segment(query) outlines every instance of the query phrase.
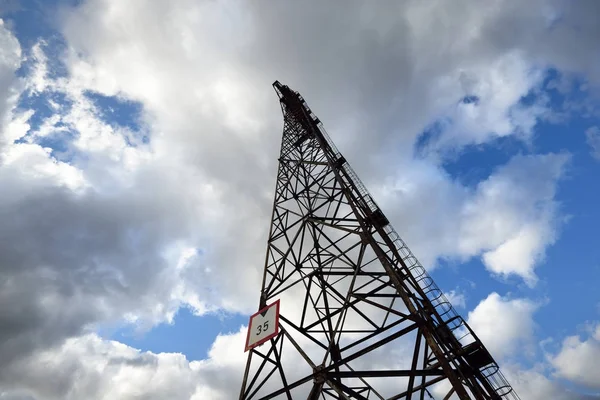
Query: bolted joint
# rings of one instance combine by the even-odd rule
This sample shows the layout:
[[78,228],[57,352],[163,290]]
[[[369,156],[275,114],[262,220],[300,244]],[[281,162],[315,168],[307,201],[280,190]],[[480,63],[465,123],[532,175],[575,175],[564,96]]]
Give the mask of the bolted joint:
[[327,376],[327,372],[324,370],[324,366],[323,365],[319,365],[314,368],[313,371],[314,376],[313,379],[314,384],[323,384],[325,381]]

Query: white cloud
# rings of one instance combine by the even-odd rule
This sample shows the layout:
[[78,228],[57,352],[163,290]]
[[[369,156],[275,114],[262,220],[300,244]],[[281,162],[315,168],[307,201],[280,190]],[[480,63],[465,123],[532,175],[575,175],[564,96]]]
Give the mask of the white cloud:
[[[542,110],[521,105],[518,101],[541,83],[540,68],[528,58],[525,51],[503,48],[490,52],[486,27],[509,15],[510,7],[469,7],[469,29],[453,29],[453,52],[430,38],[447,36],[449,10],[430,12],[429,7],[416,3],[401,7],[408,20],[390,21],[388,11],[376,7],[371,10],[350,9],[338,23],[340,30],[332,28],[327,48],[322,40],[311,41],[304,26],[295,26],[296,15],[303,13],[320,28],[311,8],[282,7],[276,15],[246,5],[190,4],[143,6],[135,1],[126,7],[107,1],[90,1],[68,14],[65,35],[81,57],[73,53],[69,61],[73,84],[108,94],[118,94],[141,101],[160,135],[153,137],[153,150],[197,167],[230,202],[245,198],[256,200],[256,210],[266,216],[269,203],[255,197],[270,190],[274,159],[262,155],[276,153],[278,127],[276,106],[270,99],[270,81],[288,74],[320,113],[335,123],[327,127],[336,132],[347,114],[361,116],[356,126],[335,137],[347,144],[349,158],[372,189],[398,173],[393,191],[409,180],[417,207],[396,195],[387,202],[399,210],[399,232],[420,250],[425,265],[432,265],[437,257],[472,257],[487,251],[484,261],[491,272],[503,276],[517,274],[533,285],[537,279],[533,268],[543,259],[544,248],[554,241],[556,225],[552,199],[533,193],[520,204],[507,203],[502,214],[492,206],[513,194],[495,193],[493,198],[485,198],[485,183],[474,197],[463,186],[448,182],[448,177],[429,161],[420,163],[411,161],[389,171],[390,161],[400,154],[384,152],[382,144],[391,140],[392,148],[409,149],[423,127],[440,116],[454,116],[456,127],[442,136],[454,144],[483,143],[498,135],[530,132]],[[448,108],[466,95],[478,95],[476,114],[448,113]],[[412,42],[386,47],[394,31],[412,31]],[[316,55],[323,55],[315,74],[297,74],[303,64],[306,69]],[[546,214],[540,212],[528,222],[523,216],[541,201],[547,202]],[[559,171],[543,178],[552,189],[561,172],[561,158],[552,159]],[[420,21],[424,18],[443,19],[446,24],[434,24],[435,31],[423,30]],[[234,18],[233,30],[217,29],[211,20]],[[358,54],[352,47],[365,45],[370,54],[350,62],[343,58]],[[472,213],[471,222],[461,223],[460,236],[453,233],[462,212]],[[332,92],[348,106],[342,110],[325,101]],[[387,102],[394,105],[394,120],[376,107]],[[276,49],[296,42],[295,51],[289,58]],[[99,16],[109,8],[115,21],[107,26]],[[273,35],[268,29],[286,20],[286,30]],[[407,57],[401,46],[414,46],[421,51]],[[374,36],[368,40],[356,26],[373,29]],[[408,91],[400,99],[391,88],[408,86]],[[329,57],[331,42],[344,57]],[[343,76],[358,76],[355,85],[348,85]],[[410,224],[409,213],[419,217],[420,224]],[[524,235],[530,239],[527,244],[513,245]],[[265,57],[248,57],[246,47]],[[535,12],[529,10],[524,14],[537,23]],[[489,204],[464,204],[472,199],[476,203],[480,197]],[[390,127],[399,120],[404,130]],[[363,130],[379,132],[375,135],[363,135]],[[435,190],[423,190],[427,184],[435,185]],[[458,215],[440,222],[442,215]],[[532,160],[523,167],[537,168]],[[503,261],[509,252],[514,262]],[[376,75],[371,68],[383,69]],[[373,109],[372,118],[364,112]],[[366,46],[365,40],[378,44]],[[179,71],[170,77],[167,71]],[[374,154],[365,158],[357,154]],[[238,30],[244,29],[243,40]],[[501,223],[504,218],[513,224]],[[491,176],[489,186],[496,182]]]
[[[6,379],[0,398],[14,400],[73,400],[83,398],[94,400],[117,398],[124,400],[137,399],[162,399],[166,397],[195,400],[229,400],[238,396],[245,363],[245,354],[241,351],[245,337],[245,326],[237,332],[218,336],[212,346],[206,359],[197,361],[187,360],[183,354],[142,352],[131,347],[90,334],[68,340],[62,344],[21,360],[2,372]],[[503,370],[515,389],[522,399],[543,400],[550,398],[560,400],[590,400],[596,397],[568,391],[559,384],[550,380],[544,375],[544,365],[538,365],[531,369],[525,369],[515,364],[505,364]],[[394,354],[380,354],[379,362],[385,368],[402,359],[403,351],[400,347]]]
[[3,130],[4,138],[7,142],[11,143],[22,138],[27,134],[30,129],[30,125],[28,123],[29,120],[34,113],[34,110],[26,110],[28,111],[14,113],[11,119],[5,126]]
[[514,364],[508,364],[503,367],[505,375],[521,399],[536,400],[545,400],[549,399],[558,400],[591,400],[599,398],[593,395],[585,395],[579,392],[569,390],[557,382],[553,381],[546,376],[545,372],[546,366],[542,365],[537,365],[530,369],[526,369]]
[[532,134],[538,118],[549,111],[546,107],[542,98],[532,105],[523,105],[519,99],[539,86],[543,77],[543,71],[533,69],[525,55],[516,51],[507,53],[493,60],[467,66],[454,72],[452,76],[444,77],[438,85],[440,90],[447,89],[447,85],[460,85],[465,95],[475,99],[470,102],[460,102],[447,111],[446,117],[451,120],[442,136],[433,144],[439,149],[451,145],[478,144],[488,141],[492,138],[517,134],[525,140]]
[[[111,399],[130,400],[143,398],[148,400],[165,398],[199,400],[229,400],[238,397],[248,353],[243,352],[246,330],[242,325],[239,331],[216,336],[205,360],[188,360],[183,354],[143,352],[115,341],[103,339],[94,334],[88,334],[66,340],[65,342],[19,360],[2,370],[3,390],[10,394],[19,391],[35,400],[76,400],[84,398],[92,400]],[[297,353],[289,365],[296,365],[299,374],[307,368],[298,368],[304,362]],[[286,374],[292,380],[297,374],[290,367]],[[310,352],[311,344],[301,340],[304,350]]]
[[516,274],[522,277],[532,287],[538,279],[533,272],[533,268],[539,260],[540,255],[543,251],[545,247],[553,242],[554,236],[553,232],[546,232],[552,228],[546,225],[547,220],[545,225],[539,226],[524,226],[515,236],[508,239],[494,250],[487,252],[483,255],[484,262],[490,271],[496,274],[507,276],[511,274]]
[[481,301],[475,309],[468,314],[468,323],[490,352],[497,359],[502,359],[513,354],[524,345],[528,345],[533,338],[534,330],[533,314],[538,307],[537,304],[527,299],[510,299],[501,297],[498,293],[491,293],[487,298]]
[[600,373],[597,367],[597,362],[600,357],[600,323],[591,328],[587,338],[583,339],[579,336],[570,336],[564,339],[560,350],[557,354],[553,354],[548,355],[549,360],[555,369],[555,375],[559,377],[567,379],[575,383],[586,387],[595,391],[600,391]]
[[[516,157],[472,189],[452,180],[440,166],[444,151],[425,160],[412,160],[413,142],[432,121],[452,117],[454,125],[443,133],[437,149],[488,142],[497,136],[528,135],[546,110],[543,100],[525,108],[518,100],[540,86],[540,70],[551,64],[596,76],[583,40],[562,42],[574,32],[562,26],[545,35],[546,18],[538,12],[542,0],[520,5],[500,2],[492,6],[478,2],[447,5],[417,2],[365,6],[350,3],[341,16],[335,6],[286,3],[161,2],[90,0],[64,12],[59,20],[68,45],[67,78],[51,79],[42,45],[32,50],[35,67],[26,87],[39,94],[62,93],[74,104],[70,107],[50,106],[58,112],[31,133],[28,114],[12,113],[22,86],[14,74],[22,59],[19,44],[3,24],[0,28],[0,93],[7,94],[0,106],[2,118],[0,182],[4,195],[0,200],[1,229],[0,272],[6,283],[0,289],[0,304],[16,304],[14,309],[0,309],[0,356],[8,367],[22,366],[22,377],[1,378],[19,390],[31,388],[42,398],[127,398],[151,389],[157,398],[167,390],[198,398],[232,398],[230,381],[238,379],[237,344],[225,337],[218,339],[210,359],[190,364],[177,355],[145,355],[87,333],[99,324],[126,319],[144,327],[169,320],[180,305],[190,304],[200,313],[216,308],[247,312],[255,308],[262,267],[281,125],[279,109],[269,84],[277,78],[303,92],[368,186],[387,193],[385,210],[399,209],[392,218],[427,265],[442,257],[463,259],[482,255],[489,270],[500,275],[518,274],[532,284],[545,248],[554,241],[556,226],[555,189],[566,159],[559,155]],[[84,93],[88,90],[142,103],[141,119],[151,143],[129,146],[126,139],[136,132],[106,123]],[[525,340],[533,305],[524,300],[507,300],[491,295],[473,313],[473,320],[489,336],[489,312],[506,312],[505,336]],[[59,159],[37,143],[42,138],[60,138],[69,148],[67,156]],[[580,10],[568,9],[564,15],[582,17],[586,31],[597,29]],[[456,105],[466,95],[478,95],[478,106]],[[42,360],[56,367],[43,369],[33,361],[26,368],[21,360]],[[74,131],[74,139],[64,139],[65,126]],[[511,348],[490,338],[491,347]],[[80,371],[81,383],[69,380]],[[27,133],[26,143],[13,143]],[[196,388],[190,380],[204,381]],[[531,35],[517,35],[526,28]]]
[[596,159],[600,160],[600,127],[594,126],[589,128],[585,132],[588,145],[591,147],[591,155]]
[[[21,48],[19,42],[7,28],[3,20],[0,17],[0,93],[2,96],[0,99],[0,130],[3,134],[0,137],[0,153],[8,141],[12,138],[16,138],[29,128],[26,127],[27,115],[20,115],[16,122],[9,127],[7,126],[13,122],[12,110],[16,104],[20,91],[20,83],[14,72],[21,66]],[[10,139],[5,138],[4,132],[8,132]]]
[[466,304],[466,296],[462,293],[458,292],[454,290],[451,290],[451,291],[444,293],[449,302],[456,308],[465,308]]
[[[58,161],[50,156],[51,149],[42,147],[36,144],[31,144],[21,143],[8,147],[2,155],[4,162],[3,169],[0,175],[4,184],[8,186],[8,181],[20,176],[23,181],[29,181],[33,186],[35,181],[44,179],[54,183],[58,186],[64,186],[76,192],[86,186],[82,172],[68,163]],[[13,174],[11,178],[7,176]]]
[[535,157],[516,157],[496,174],[480,184],[477,196],[465,209],[466,222],[463,228],[469,233],[461,243],[462,249],[468,249],[472,246],[480,246],[488,249],[483,255],[483,262],[491,272],[504,276],[515,274],[519,275],[531,286],[538,280],[533,270],[543,258],[545,248],[554,242],[558,226],[557,213],[558,205],[554,199],[556,191],[556,180],[563,174],[568,155],[548,155]]
[[48,59],[43,49],[46,45],[46,43],[42,41],[34,45],[31,50],[32,69],[28,81],[28,85],[30,90],[35,93],[40,93],[44,91],[48,84]]
[[437,257],[463,260],[481,256],[486,266],[492,273],[505,277],[513,274],[522,278],[530,285],[534,285],[537,279],[535,269],[543,259],[544,250],[554,242],[559,223],[558,205],[555,199],[558,179],[563,175],[569,156],[560,154],[530,156],[516,156],[472,189],[452,180],[439,168],[424,161],[412,161],[399,166],[396,178],[389,180],[375,195],[384,210],[391,210],[390,218],[417,256],[426,267],[433,266]]
[[[3,386],[7,390],[29,387],[28,394],[37,400],[113,399],[163,399],[167,398],[182,399],[230,399],[236,388],[219,384],[214,378],[224,373],[230,380],[235,374],[228,371],[229,365],[235,365],[235,372],[243,371],[238,364],[243,363],[241,350],[236,356],[237,363],[221,354],[219,360],[208,359],[200,362],[189,362],[183,354],[167,353],[156,354],[140,351],[117,342],[104,340],[93,334],[90,334],[67,340],[64,344],[45,350],[13,364],[11,369],[6,370],[2,373],[6,380]],[[242,336],[238,334],[223,338],[219,337],[212,350],[212,355],[231,347],[241,349]],[[205,373],[206,365],[210,365],[211,371]],[[227,341],[224,349],[219,342]],[[210,397],[201,396],[209,393]]]

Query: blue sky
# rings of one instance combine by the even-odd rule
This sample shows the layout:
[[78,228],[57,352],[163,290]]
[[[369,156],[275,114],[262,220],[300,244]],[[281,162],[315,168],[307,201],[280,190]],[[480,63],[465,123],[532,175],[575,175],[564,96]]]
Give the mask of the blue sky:
[[[541,399],[549,393],[566,400],[600,398],[600,374],[591,366],[600,354],[600,251],[598,247],[600,151],[593,126],[600,127],[600,66],[593,4],[540,0],[524,5],[505,0],[495,8],[465,0],[454,9],[436,3],[431,10],[417,3],[360,7],[354,3],[332,23],[337,8],[283,3],[273,7],[226,2],[121,2],[114,0],[51,1],[19,0],[0,7],[0,115],[0,214],[6,222],[0,236],[7,239],[0,249],[0,323],[10,328],[0,334],[0,358],[6,359],[6,375],[0,374],[1,399],[156,398],[167,392],[180,399],[227,399],[237,391],[213,376],[239,381],[244,361],[243,342],[248,315],[257,307],[282,124],[278,103],[270,85],[276,78],[301,92],[410,247],[492,351],[523,398]],[[51,385],[67,367],[78,368],[83,384]],[[56,367],[44,371],[34,366],[49,356]],[[138,377],[128,386],[118,382],[132,372]],[[92,364],[101,370],[103,379],[92,386],[97,376]],[[312,21],[309,32],[298,20]],[[548,15],[561,16],[550,27]]]

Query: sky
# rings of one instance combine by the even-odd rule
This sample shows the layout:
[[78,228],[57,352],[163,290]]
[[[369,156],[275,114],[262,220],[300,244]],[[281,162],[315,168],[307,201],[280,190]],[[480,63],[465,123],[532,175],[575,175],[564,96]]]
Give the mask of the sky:
[[395,1],[338,3],[313,1],[3,0],[0,4],[0,400],[109,399],[231,399],[237,397],[245,363],[244,344],[248,316],[257,310],[283,119],[271,82],[278,80],[301,93],[400,234],[494,356],[522,399],[600,399],[600,291],[600,249],[598,245],[600,150],[600,2],[592,0]]

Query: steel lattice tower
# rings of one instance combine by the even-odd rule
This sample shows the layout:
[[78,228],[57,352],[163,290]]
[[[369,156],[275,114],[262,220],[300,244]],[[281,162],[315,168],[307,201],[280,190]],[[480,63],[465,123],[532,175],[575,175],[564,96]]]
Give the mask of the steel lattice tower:
[[280,299],[281,309],[278,333],[260,346],[250,349],[240,395],[240,399],[475,399],[520,399],[500,371],[498,365],[476,335],[452,306],[392,227],[384,214],[326,133],[322,124],[300,95],[276,81],[273,85],[279,97],[284,118],[284,125],[272,218],[259,309]]

